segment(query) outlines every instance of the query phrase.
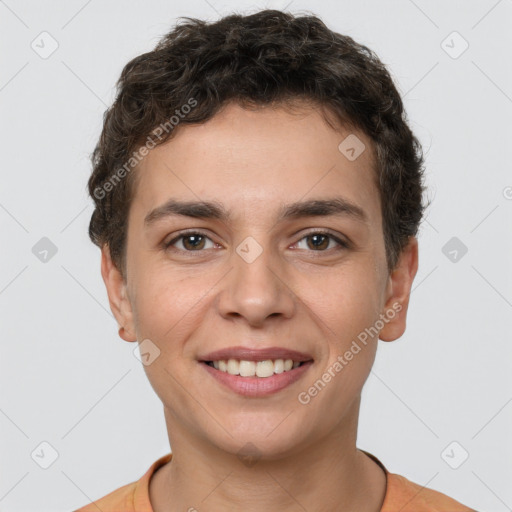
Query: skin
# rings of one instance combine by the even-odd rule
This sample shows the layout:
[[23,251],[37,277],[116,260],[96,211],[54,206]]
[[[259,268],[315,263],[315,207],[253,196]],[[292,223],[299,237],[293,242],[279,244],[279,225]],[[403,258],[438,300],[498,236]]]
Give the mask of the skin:
[[[361,391],[374,361],[378,338],[389,342],[403,335],[411,287],[418,267],[417,239],[411,238],[392,274],[387,270],[379,193],[374,181],[372,142],[362,133],[328,126],[318,109],[303,103],[294,113],[280,107],[249,111],[231,102],[209,121],[200,125],[182,125],[170,141],[151,150],[137,170],[139,179],[128,220],[126,280],[111,261],[107,245],[103,248],[101,268],[111,307],[126,342],[149,339],[162,351],[152,364],[144,367],[150,382],[162,402],[173,458],[150,481],[150,498],[155,512],[195,509],[213,511],[239,510],[322,511],[343,510],[379,512],[385,495],[386,477],[380,466],[355,447]],[[301,379],[284,389],[266,398],[243,397],[225,388],[207,373],[197,358],[206,352],[237,345],[253,348],[280,346],[309,353],[315,361]],[[284,203],[341,196],[362,207],[368,218],[367,224],[348,216],[307,217],[277,222],[277,211]],[[298,394],[313,385],[362,332],[398,303],[401,309],[306,406],[298,401]],[[233,214],[231,221],[171,216],[145,229],[144,216],[171,198],[190,201],[218,201]],[[352,132],[367,146],[357,159],[351,162],[338,149],[339,143]],[[264,250],[256,260],[249,264],[235,252],[238,245],[250,235]],[[199,229],[208,237],[197,250],[188,238],[181,238],[167,251],[161,244],[177,237],[182,229]],[[328,237],[318,250],[306,230],[327,230],[351,244],[345,249]],[[249,468],[236,454],[249,442],[256,446],[260,459]]]

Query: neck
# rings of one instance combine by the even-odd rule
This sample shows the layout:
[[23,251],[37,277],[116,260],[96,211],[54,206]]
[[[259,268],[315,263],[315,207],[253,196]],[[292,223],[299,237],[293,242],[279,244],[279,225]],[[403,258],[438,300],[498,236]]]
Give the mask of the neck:
[[223,450],[191,435],[188,429],[179,429],[175,423],[171,424],[171,419],[166,411],[167,428],[172,432],[172,460],[156,472],[150,482],[150,499],[154,512],[189,510],[218,512],[233,509],[254,512],[264,510],[323,512],[338,510],[364,510],[368,512],[379,512],[385,496],[386,478],[382,469],[372,460],[356,448],[356,437],[359,402],[349,424],[315,442],[297,449],[293,453],[277,458],[260,457],[250,461]]

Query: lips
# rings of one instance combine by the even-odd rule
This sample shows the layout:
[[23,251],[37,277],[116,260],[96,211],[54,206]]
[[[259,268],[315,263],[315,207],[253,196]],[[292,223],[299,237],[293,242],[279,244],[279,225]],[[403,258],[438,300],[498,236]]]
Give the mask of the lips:
[[214,351],[198,357],[199,362],[207,362],[232,359],[258,362],[259,361],[282,359],[290,359],[294,361],[301,362],[312,361],[313,359],[310,354],[280,347],[271,347],[259,349],[253,349],[241,346],[235,346]]
[[[262,398],[279,392],[291,386],[305,376],[309,370],[314,365],[312,361],[300,363],[299,367],[264,377],[234,375],[211,366],[202,361],[199,365],[206,372],[225,389],[229,390],[245,398]],[[255,364],[263,364],[258,362]]]

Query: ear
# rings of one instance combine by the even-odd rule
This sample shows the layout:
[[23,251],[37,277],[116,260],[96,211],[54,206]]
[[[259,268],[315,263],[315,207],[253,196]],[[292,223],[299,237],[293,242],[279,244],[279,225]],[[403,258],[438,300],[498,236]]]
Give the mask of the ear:
[[110,307],[120,327],[119,336],[124,340],[130,342],[137,341],[134,328],[132,307],[127,293],[127,289],[121,273],[111,259],[110,250],[106,244],[102,247],[101,256],[101,272],[107,291]]
[[403,250],[400,256],[396,267],[390,275],[388,279],[385,306],[383,313],[386,320],[384,327],[380,330],[379,338],[384,341],[393,341],[402,336],[406,328],[406,318],[412,284],[418,269],[418,240],[414,237],[410,237],[408,244]]

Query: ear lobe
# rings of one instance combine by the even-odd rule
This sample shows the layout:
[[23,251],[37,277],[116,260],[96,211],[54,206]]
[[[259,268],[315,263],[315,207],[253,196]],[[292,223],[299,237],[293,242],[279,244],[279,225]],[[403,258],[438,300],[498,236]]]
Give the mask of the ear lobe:
[[403,250],[400,256],[396,267],[389,277],[385,308],[383,314],[387,320],[384,325],[379,334],[379,338],[384,341],[393,341],[402,336],[406,328],[406,318],[412,285],[418,269],[418,240],[414,237],[410,237],[408,244]]
[[127,293],[126,284],[121,273],[112,260],[109,247],[106,243],[102,248],[101,253],[101,274],[106,287],[111,310],[120,328],[119,335],[123,340],[131,342],[137,341],[133,324],[133,317],[131,305]]

